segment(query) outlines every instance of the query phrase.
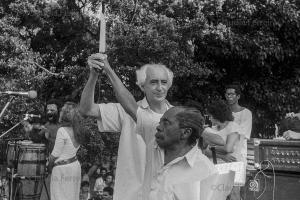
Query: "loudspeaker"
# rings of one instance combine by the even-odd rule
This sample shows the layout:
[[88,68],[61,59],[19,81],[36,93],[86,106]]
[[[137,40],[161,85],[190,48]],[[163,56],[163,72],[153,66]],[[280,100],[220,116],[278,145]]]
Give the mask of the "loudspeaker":
[[[275,172],[275,182],[272,172],[264,172],[265,176],[262,173],[257,174],[257,171],[247,172],[246,182],[241,194],[243,200],[275,200],[273,199],[280,200],[300,200],[300,174],[294,173],[281,173]],[[258,175],[255,177],[256,174]]]

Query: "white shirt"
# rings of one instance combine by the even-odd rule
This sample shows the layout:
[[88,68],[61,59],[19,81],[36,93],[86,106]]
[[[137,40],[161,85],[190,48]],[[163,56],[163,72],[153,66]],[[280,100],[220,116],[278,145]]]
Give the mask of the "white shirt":
[[[137,133],[141,135],[146,145],[148,145],[155,137],[156,129],[159,124],[160,119],[163,115],[164,114],[157,113],[152,110],[151,109],[145,97],[141,102],[140,100],[140,105],[137,111]],[[171,108],[172,106],[172,104],[171,106],[167,100],[166,102],[167,110]]]
[[249,140],[251,135],[252,125],[252,115],[251,111],[246,108],[245,107],[242,111],[238,112],[233,112],[234,120],[239,126],[240,124],[241,131],[241,135],[242,133],[245,137],[245,138]]
[[[229,154],[233,156],[238,160],[236,161],[241,161],[246,162],[246,157],[243,156],[241,152],[241,150],[244,140],[242,135],[241,137],[241,132],[240,127],[236,122],[230,121],[229,121],[227,125],[222,129],[221,130],[217,130],[217,128],[213,126],[212,129],[213,129],[215,134],[217,134],[222,137],[222,138],[226,143],[227,139],[228,135],[229,135],[232,133],[238,133],[240,136],[238,142],[237,140],[233,147],[233,152]],[[217,163],[223,163],[226,162],[221,159],[217,158]],[[207,129],[209,129],[208,127]]]
[[246,108],[245,107],[242,111],[238,112],[233,112],[234,120],[240,127],[240,133],[243,137],[242,138],[243,140],[241,144],[241,152],[243,157],[246,158],[247,156],[247,140],[249,140],[251,135],[252,125],[252,115],[251,111]]
[[213,164],[206,156],[202,154],[201,150],[196,145],[187,153],[183,156],[175,159],[166,165],[164,165],[164,150],[159,148],[155,141],[152,141],[153,145],[149,145],[147,148],[147,160],[143,190],[143,200],[174,200],[172,199],[181,200],[200,200],[200,181],[217,172]]
[[[51,154],[55,157],[57,157],[59,158],[55,160],[55,163],[59,161],[69,159],[76,156],[78,150],[80,146],[79,145],[76,149],[66,128],[62,127],[58,129],[54,147]],[[70,128],[69,130],[71,130]]]
[[[118,153],[117,164],[113,200],[137,200],[141,198],[141,192],[144,176],[146,153],[146,147],[145,142],[149,141],[152,137],[153,140],[156,130],[156,128],[162,115],[154,112],[150,108],[146,98],[138,102],[137,119],[137,125],[134,121],[125,111],[121,105],[117,103],[99,104],[100,111],[102,120],[97,120],[99,131],[106,132],[121,132]],[[168,102],[166,106],[171,107]]]

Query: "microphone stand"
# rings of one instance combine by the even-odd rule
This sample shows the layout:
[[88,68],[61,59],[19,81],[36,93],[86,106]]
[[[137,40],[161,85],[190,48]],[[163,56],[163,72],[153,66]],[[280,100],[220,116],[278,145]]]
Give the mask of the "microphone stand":
[[11,131],[23,122],[25,120],[22,120],[19,122],[11,128],[1,135],[0,134],[0,139],[5,136],[5,135]]
[[6,104],[2,110],[0,114],[0,122],[1,122],[4,115],[4,113],[10,104],[15,98],[15,96],[11,96],[9,100]]

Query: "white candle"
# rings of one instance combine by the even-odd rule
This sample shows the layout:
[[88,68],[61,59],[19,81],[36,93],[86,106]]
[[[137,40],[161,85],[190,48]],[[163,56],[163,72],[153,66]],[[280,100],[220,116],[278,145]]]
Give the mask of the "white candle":
[[101,53],[105,53],[106,43],[105,37],[106,35],[106,24],[105,20],[104,13],[102,13],[102,6],[101,4],[100,11],[101,9],[100,16],[100,30],[99,45],[99,52]]

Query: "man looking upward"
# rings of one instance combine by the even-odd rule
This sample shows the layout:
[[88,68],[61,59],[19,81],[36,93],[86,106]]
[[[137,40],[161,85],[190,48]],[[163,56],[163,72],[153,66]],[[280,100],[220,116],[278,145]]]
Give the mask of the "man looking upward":
[[200,199],[200,192],[209,192],[207,191],[200,191],[200,184],[201,180],[205,179],[211,175],[216,174],[217,172],[213,164],[201,151],[198,147],[197,142],[203,131],[203,118],[201,114],[197,109],[188,107],[173,107],[166,112],[161,119],[154,139],[152,141],[153,145],[148,145],[147,150],[145,178],[143,188],[143,200],[170,200],[174,199],[181,200],[196,200]]

